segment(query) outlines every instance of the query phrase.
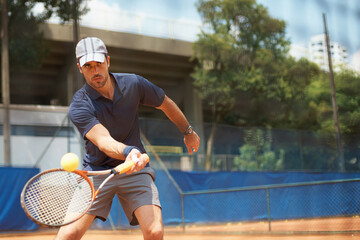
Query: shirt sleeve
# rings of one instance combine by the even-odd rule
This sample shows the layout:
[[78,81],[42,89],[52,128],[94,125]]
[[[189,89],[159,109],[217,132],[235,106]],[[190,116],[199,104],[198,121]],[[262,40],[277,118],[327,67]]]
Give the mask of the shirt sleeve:
[[162,89],[141,76],[137,76],[139,84],[140,96],[140,103],[147,106],[155,107],[159,107],[163,102],[165,97],[165,93]]
[[83,138],[86,139],[85,135],[86,135],[89,130],[95,125],[100,123],[98,119],[96,118],[95,114],[95,110],[88,102],[84,101],[74,101],[70,104],[69,111],[69,115],[70,119],[72,122],[77,128]]

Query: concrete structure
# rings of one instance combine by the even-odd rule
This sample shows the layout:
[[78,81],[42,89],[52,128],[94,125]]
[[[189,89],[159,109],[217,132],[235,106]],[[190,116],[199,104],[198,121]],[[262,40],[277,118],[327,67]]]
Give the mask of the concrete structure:
[[[310,56],[310,60],[318,64],[322,70],[329,71],[328,62],[325,34],[320,34],[322,35],[317,35],[312,37],[310,41],[309,48]],[[347,52],[346,48],[340,45],[339,43],[335,42],[330,42],[331,54],[332,62],[334,71],[336,71],[340,70],[342,66],[346,66],[348,63],[348,59]]]
[[[110,72],[118,72],[135,73],[143,76],[164,89],[169,97],[173,99],[185,113],[192,122],[202,122],[202,104],[193,89],[190,74],[193,70],[194,64],[191,60],[192,50],[192,42],[158,38],[141,35],[80,27],[80,38],[87,36],[95,36],[101,38],[107,46],[111,60]],[[73,36],[72,25],[44,24],[42,28],[49,47],[50,53],[44,60],[41,67],[35,70],[16,70],[11,73],[11,104],[53,105],[67,106],[72,96],[72,92],[81,85],[73,86],[73,79],[77,77],[83,82],[83,78],[79,74],[75,64]],[[162,117],[162,112],[144,107],[140,109],[142,117]]]

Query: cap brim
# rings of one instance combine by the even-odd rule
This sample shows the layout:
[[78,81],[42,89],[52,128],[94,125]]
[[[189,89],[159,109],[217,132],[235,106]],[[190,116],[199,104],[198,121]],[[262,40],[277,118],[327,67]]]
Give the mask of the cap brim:
[[104,53],[89,53],[89,54],[82,56],[79,60],[80,67],[82,67],[85,63],[93,61],[100,62],[101,62],[101,63],[105,61],[105,57]]

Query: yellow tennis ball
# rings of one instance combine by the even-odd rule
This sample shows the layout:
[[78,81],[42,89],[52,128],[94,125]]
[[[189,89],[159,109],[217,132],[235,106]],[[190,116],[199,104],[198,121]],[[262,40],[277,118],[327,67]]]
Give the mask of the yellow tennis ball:
[[61,165],[64,170],[70,172],[76,170],[79,164],[79,160],[78,156],[74,153],[65,153],[61,159]]

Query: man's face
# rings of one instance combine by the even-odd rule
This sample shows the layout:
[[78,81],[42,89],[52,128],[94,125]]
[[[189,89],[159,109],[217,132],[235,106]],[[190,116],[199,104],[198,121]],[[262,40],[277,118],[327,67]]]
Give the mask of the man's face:
[[101,63],[101,62],[92,61],[85,63],[81,68],[78,62],[78,64],[77,64],[81,73],[83,74],[88,84],[95,89],[102,88],[106,83],[108,79],[109,75],[108,73],[108,69],[110,65],[110,57],[108,56],[105,60],[105,61]]

